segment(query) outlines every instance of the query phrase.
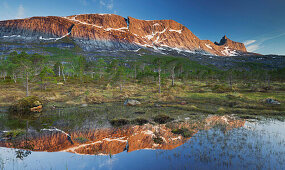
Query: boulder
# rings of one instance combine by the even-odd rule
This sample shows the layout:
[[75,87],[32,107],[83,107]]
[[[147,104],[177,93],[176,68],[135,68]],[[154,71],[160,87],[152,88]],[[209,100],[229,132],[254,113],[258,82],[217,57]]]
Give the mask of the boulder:
[[155,107],[162,107],[158,104],[154,104]]
[[267,102],[265,103],[271,104],[280,105],[281,103],[273,99],[269,98],[265,100]]
[[14,113],[23,114],[35,112],[41,112],[43,107],[41,100],[38,97],[34,96],[30,96],[19,100],[10,106],[9,111],[10,113]]
[[139,105],[142,104],[138,101],[133,99],[127,99],[124,103],[124,105],[131,106]]

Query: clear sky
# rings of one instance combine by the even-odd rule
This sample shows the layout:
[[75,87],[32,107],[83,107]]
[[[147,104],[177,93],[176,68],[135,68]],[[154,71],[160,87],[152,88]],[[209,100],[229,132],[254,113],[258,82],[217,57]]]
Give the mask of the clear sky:
[[30,17],[33,16],[65,16],[77,14],[94,13],[112,13],[120,15],[124,17],[131,16],[135,18],[152,20],[155,19],[173,19],[189,28],[191,31],[201,39],[208,39],[212,41],[219,41],[223,35],[227,35],[232,40],[246,43],[248,51],[257,52],[263,54],[280,54],[285,55],[285,0],[0,0],[0,20]]

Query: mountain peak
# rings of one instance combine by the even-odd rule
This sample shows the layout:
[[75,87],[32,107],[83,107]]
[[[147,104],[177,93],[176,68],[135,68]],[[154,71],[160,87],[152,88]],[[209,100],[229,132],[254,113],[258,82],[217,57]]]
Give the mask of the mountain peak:
[[[51,17],[33,17],[29,19],[14,20],[0,21],[0,41],[31,43],[46,42],[51,42],[59,40],[67,36],[69,37],[84,50],[88,51],[107,50],[135,50],[141,48],[149,48],[155,50],[162,50],[160,49],[183,51],[193,53],[199,53],[225,56],[229,54],[224,52],[226,47],[233,51],[247,52],[245,46],[241,43],[235,42],[231,40],[225,35],[220,41],[220,43],[214,43],[208,40],[201,40],[196,36],[185,26],[173,20],[141,20],[130,17],[126,18],[113,14],[82,14],[78,15],[73,15],[65,17],[59,17],[55,16]],[[242,53],[237,53],[238,55]]]
[[220,46],[226,44],[226,43],[229,39],[231,41],[226,35],[224,35],[218,44],[218,42],[215,42],[215,44]]

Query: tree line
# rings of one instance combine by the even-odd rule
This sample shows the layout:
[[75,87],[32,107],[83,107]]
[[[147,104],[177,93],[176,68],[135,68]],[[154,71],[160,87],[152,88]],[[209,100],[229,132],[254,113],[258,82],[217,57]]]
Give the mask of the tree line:
[[96,60],[89,60],[83,56],[77,56],[72,58],[71,61],[49,61],[47,56],[36,54],[30,55],[24,52],[19,53],[13,52],[0,60],[0,76],[2,82],[7,82],[20,83],[24,85],[26,91],[26,95],[29,96],[30,88],[30,84],[38,84],[42,90],[46,90],[49,85],[60,82],[75,81],[79,83],[89,82],[100,83],[111,83],[119,86],[121,91],[122,90],[126,82],[146,83],[153,83],[157,84],[159,94],[162,90],[162,85],[167,79],[171,81],[171,86],[175,86],[175,81],[199,81],[207,83],[211,83],[216,82],[225,83],[231,86],[235,83],[242,82],[253,83],[260,82],[270,87],[272,81],[285,81],[285,69],[266,70],[259,68],[254,68],[248,69],[241,67],[234,68],[227,70],[220,70],[212,66],[204,66],[185,58],[174,57],[170,56],[147,56],[131,60],[115,59],[111,58],[96,58]]

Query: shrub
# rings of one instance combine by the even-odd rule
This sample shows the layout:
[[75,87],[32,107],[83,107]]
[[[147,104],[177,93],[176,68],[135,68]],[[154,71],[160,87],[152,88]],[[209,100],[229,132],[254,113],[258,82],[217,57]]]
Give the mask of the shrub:
[[137,118],[132,121],[134,124],[142,125],[148,123],[148,120],[144,118]]
[[197,106],[193,105],[191,105],[190,108],[196,110],[194,109],[198,109]]
[[217,109],[218,112],[223,113],[227,111],[222,107],[219,107],[218,111]]
[[181,134],[186,130],[188,129],[173,129],[171,132],[174,134]]
[[154,143],[158,144],[162,144],[163,143],[163,139],[160,137],[154,137],[153,139]]
[[121,118],[123,119],[114,119],[110,121],[111,125],[117,127],[126,125],[130,123],[129,120],[125,119]]
[[167,115],[158,115],[154,117],[154,121],[157,123],[162,124],[164,124],[173,120],[175,119],[171,118]]
[[221,93],[229,92],[233,91],[233,88],[230,87],[225,85],[214,85],[216,86],[212,87],[212,91],[214,92]]
[[194,134],[192,132],[185,128],[180,128],[182,129],[173,129],[171,132],[175,134],[179,134],[186,138],[190,137]]
[[188,130],[189,131],[184,131],[182,135],[183,137],[187,138],[193,136],[193,133],[192,132]]

